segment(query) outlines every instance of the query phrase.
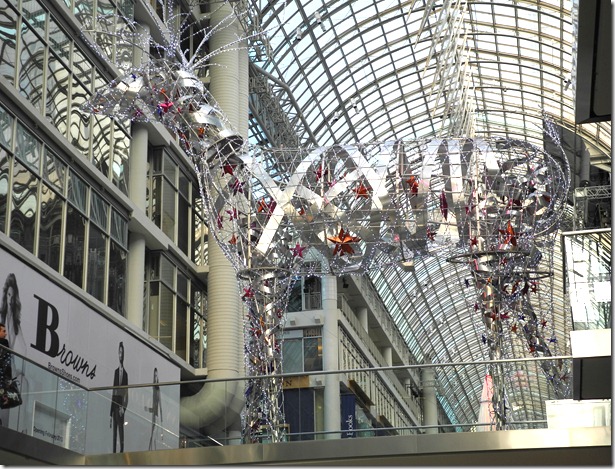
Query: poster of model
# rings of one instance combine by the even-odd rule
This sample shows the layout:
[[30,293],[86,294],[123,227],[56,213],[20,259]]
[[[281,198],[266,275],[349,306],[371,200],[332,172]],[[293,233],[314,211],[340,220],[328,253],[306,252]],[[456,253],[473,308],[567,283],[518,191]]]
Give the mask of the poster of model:
[[[0,411],[1,425],[86,454],[170,448],[178,448],[179,385],[166,386],[159,383],[179,381],[179,367],[126,329],[115,324],[79,299],[4,250],[0,250],[0,282],[3,288],[0,303],[0,322],[5,324],[9,346],[13,352],[13,375],[17,378],[23,397],[23,405]],[[88,390],[102,387],[110,388],[94,392]],[[147,386],[130,388],[138,384],[151,384]]]

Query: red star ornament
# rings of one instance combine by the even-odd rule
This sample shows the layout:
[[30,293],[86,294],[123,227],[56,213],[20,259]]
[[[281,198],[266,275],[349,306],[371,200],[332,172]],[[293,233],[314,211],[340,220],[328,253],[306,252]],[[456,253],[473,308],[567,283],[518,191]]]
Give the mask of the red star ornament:
[[358,187],[352,190],[356,193],[355,197],[358,198],[360,197],[369,198],[369,191],[367,187],[362,183],[360,183]]
[[517,239],[516,234],[512,225],[509,220],[505,230],[499,229],[498,231],[502,234],[507,236],[504,241],[505,245],[509,243],[516,247],[517,245]]
[[338,236],[332,237],[327,237],[327,239],[335,244],[333,252],[334,256],[339,253],[341,258],[345,253],[350,255],[355,252],[353,248],[349,245],[352,243],[360,242],[360,238],[351,235],[342,228],[341,228]]
[[417,195],[419,186],[418,181],[416,177],[412,175],[406,181],[406,182],[410,188],[412,195]]
[[227,162],[223,165],[223,175],[224,175],[228,174],[232,176],[234,173],[233,171],[236,165],[233,165]]
[[306,248],[306,246],[302,246],[298,243],[297,242],[296,246],[291,249],[293,254],[293,257],[299,257],[303,258],[303,253]]

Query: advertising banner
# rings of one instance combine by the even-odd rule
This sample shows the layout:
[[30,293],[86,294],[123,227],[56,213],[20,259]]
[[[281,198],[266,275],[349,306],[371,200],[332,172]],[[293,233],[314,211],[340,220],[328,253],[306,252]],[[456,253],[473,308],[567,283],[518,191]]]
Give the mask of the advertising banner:
[[356,405],[356,399],[354,394],[341,394],[341,422],[342,438],[356,438],[356,417],[355,413]]
[[0,248],[0,283],[3,287],[0,302],[0,321],[6,325],[9,348],[35,362],[38,367],[13,355],[12,375],[18,379],[23,399],[22,406],[0,411],[1,424],[21,432],[46,439],[82,453],[102,453],[178,447],[179,386],[152,386],[130,389],[119,389],[100,392],[85,392],[78,385],[87,388],[135,385],[157,382],[178,381],[180,377],[179,367],[154,350],[6,251]]

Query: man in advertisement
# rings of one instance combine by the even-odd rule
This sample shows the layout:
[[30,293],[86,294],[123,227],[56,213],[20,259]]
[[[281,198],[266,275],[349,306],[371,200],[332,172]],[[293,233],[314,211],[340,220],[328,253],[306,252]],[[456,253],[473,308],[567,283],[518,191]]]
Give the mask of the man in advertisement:
[[125,412],[128,402],[128,388],[117,388],[117,386],[128,386],[128,378],[127,373],[124,367],[124,343],[120,341],[118,350],[119,362],[119,367],[115,369],[114,378],[110,414],[110,425],[113,429],[113,453],[117,452],[117,440],[119,432],[120,452],[124,452],[124,422]]

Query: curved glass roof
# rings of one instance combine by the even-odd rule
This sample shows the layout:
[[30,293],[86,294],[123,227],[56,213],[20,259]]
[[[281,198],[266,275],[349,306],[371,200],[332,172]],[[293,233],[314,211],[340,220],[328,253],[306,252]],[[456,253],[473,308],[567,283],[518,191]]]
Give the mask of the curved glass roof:
[[[610,159],[611,122],[574,125],[574,42],[573,3],[567,0],[522,1],[392,0],[317,1],[301,0],[278,2],[252,0],[249,4],[264,32],[263,41],[251,49],[252,77],[263,77],[275,99],[266,102],[252,89],[250,138],[253,143],[276,146],[294,144],[324,146],[334,144],[452,136],[504,136],[526,139],[542,147],[544,113],[559,124],[583,137],[593,157]],[[470,270],[434,256],[416,260],[414,272],[406,272],[392,267],[370,275],[417,361],[460,362],[488,359],[488,353],[481,340],[484,326],[474,315],[475,294],[464,282]],[[556,398],[537,362],[506,366],[508,400],[514,421],[544,418],[544,400]],[[456,366],[456,373],[438,372],[439,398],[453,422],[476,422],[480,394],[486,368]],[[568,336],[571,324],[563,288],[562,254],[556,249],[547,267],[555,273],[532,306],[548,314],[550,331],[561,340],[552,347],[556,354],[569,354]],[[526,345],[509,333],[507,358],[530,356]],[[284,126],[296,136],[297,142],[284,138]],[[275,118],[266,120],[262,113],[268,113]]]
[[269,46],[254,58],[254,63],[288,87],[293,100],[286,100],[287,91],[279,90],[282,105],[303,142],[322,146],[334,143],[349,143],[442,136],[505,134],[512,137],[529,137],[542,141],[542,113],[546,113],[559,123],[580,133],[589,143],[610,155],[610,124],[573,125],[573,29],[571,1],[529,1],[473,2],[449,0],[404,1],[390,0],[265,2],[253,0],[254,8],[260,12],[260,22]]

